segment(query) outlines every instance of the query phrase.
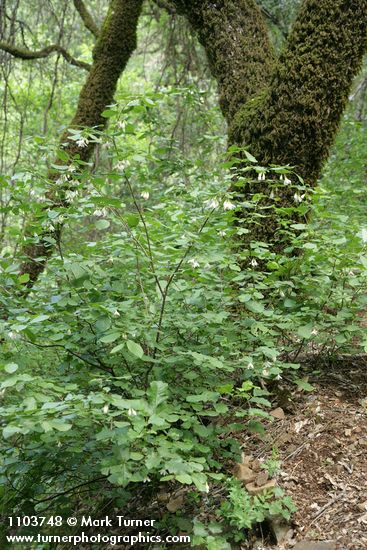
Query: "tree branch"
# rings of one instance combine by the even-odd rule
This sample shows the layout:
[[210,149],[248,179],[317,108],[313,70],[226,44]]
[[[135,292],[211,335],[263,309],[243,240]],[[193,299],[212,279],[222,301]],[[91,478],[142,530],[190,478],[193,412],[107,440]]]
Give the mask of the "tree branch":
[[86,28],[97,38],[98,38],[100,30],[99,29],[92,16],[87,9],[83,1],[84,0],[74,0],[74,5],[80,16]]
[[51,53],[57,52],[61,54],[68,63],[77,67],[82,68],[89,71],[91,67],[88,63],[81,61],[77,60],[72,56],[61,46],[57,44],[53,44],[46,47],[40,50],[34,51],[29,50],[25,48],[18,47],[3,41],[0,41],[0,49],[8,53],[14,57],[25,60],[30,60],[35,59],[44,58],[48,57]]

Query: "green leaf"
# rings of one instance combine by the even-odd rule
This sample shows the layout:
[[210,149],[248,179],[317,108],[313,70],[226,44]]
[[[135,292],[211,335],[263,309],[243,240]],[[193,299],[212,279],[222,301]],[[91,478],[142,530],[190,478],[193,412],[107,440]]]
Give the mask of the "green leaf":
[[15,372],[18,368],[18,365],[15,363],[10,363],[6,365],[5,365],[4,369],[7,373],[11,374]]
[[152,381],[147,392],[148,399],[150,404],[154,406],[154,408],[159,407],[157,406],[166,401],[167,401],[168,395],[168,384],[161,381]]
[[138,215],[130,214],[125,217],[126,221],[126,222],[130,228],[132,228],[136,227],[139,223],[139,217]]
[[112,354],[116,353],[122,350],[125,346],[125,342],[121,344],[119,344],[113,348],[110,352]]
[[251,154],[247,151],[245,149],[244,153],[246,157],[249,161],[253,163],[257,163],[258,162],[256,158]]
[[110,222],[108,220],[102,219],[100,220],[98,220],[95,224],[96,228],[99,230],[107,229],[110,225]]
[[138,358],[142,358],[144,354],[143,348],[137,343],[131,340],[127,340],[126,343],[128,349],[130,353]]
[[27,283],[29,281],[30,277],[31,276],[27,273],[24,273],[18,277],[18,282],[21,284]]
[[314,391],[315,388],[305,379],[299,379],[299,378],[295,380],[296,383],[299,388],[307,392],[311,392]]
[[183,473],[181,474],[175,475],[175,479],[181,483],[191,485],[192,483],[192,478],[189,474]]
[[306,339],[310,339],[312,334],[313,326],[310,322],[309,324],[302,326],[300,326],[297,330],[297,334],[302,338]]
[[119,338],[121,338],[121,333],[119,332],[112,332],[100,338],[100,341],[104,343],[111,343],[115,341]]
[[6,439],[17,433],[21,433],[22,432],[22,428],[14,426],[6,426],[3,430],[3,437]]

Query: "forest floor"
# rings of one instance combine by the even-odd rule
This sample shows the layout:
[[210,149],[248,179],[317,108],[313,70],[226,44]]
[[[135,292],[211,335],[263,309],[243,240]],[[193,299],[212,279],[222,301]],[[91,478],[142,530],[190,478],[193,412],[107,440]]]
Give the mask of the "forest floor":
[[[273,404],[274,421],[268,424],[265,436],[251,435],[248,431],[236,434],[244,454],[260,461],[270,459],[275,449],[280,463],[280,470],[277,475],[277,483],[293,501],[297,509],[288,523],[274,522],[262,524],[250,537],[248,542],[233,546],[233,550],[367,550],[367,356],[344,357],[338,363],[303,365],[302,374],[314,388],[313,392],[295,391],[294,382],[282,381]],[[217,520],[216,510],[224,496],[223,487],[213,487],[209,506],[201,508],[189,503],[188,489],[172,485],[172,493],[162,486],[162,492],[148,494],[146,486],[137,492],[131,511],[125,510],[125,516],[163,518],[167,510],[191,518],[196,517],[204,523]],[[228,464],[229,474],[234,464]],[[169,548],[188,548],[182,545]],[[114,546],[121,549],[130,548],[125,546]]]
[[288,400],[286,387],[279,399],[278,419],[267,429],[266,443],[255,437],[247,437],[242,447],[258,458],[268,458],[272,448],[278,449],[282,467],[277,482],[293,500],[299,510],[292,516],[292,522],[287,525],[271,525],[273,532],[273,544],[269,546],[261,537],[242,547],[260,550],[291,550],[366,550],[367,545],[367,357],[348,358],[336,364],[324,365],[315,372],[315,367],[307,368],[309,381],[315,388],[312,393],[294,395],[293,387],[292,400]]

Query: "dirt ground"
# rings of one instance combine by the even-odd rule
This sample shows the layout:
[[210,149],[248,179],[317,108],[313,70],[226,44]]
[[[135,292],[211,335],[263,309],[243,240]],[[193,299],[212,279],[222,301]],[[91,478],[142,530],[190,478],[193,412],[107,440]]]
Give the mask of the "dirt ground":
[[290,399],[285,385],[283,395],[279,397],[280,414],[269,429],[266,442],[259,445],[259,440],[249,437],[242,445],[245,452],[252,451],[257,458],[268,458],[272,448],[278,448],[282,463],[278,483],[292,498],[298,509],[289,525],[275,526],[277,544],[270,545],[260,538],[243,548],[281,550],[353,550],[367,550],[367,359],[363,357],[351,359],[347,358],[335,365],[324,365],[315,372],[315,367],[307,369],[308,380],[315,388],[314,392],[296,394]]

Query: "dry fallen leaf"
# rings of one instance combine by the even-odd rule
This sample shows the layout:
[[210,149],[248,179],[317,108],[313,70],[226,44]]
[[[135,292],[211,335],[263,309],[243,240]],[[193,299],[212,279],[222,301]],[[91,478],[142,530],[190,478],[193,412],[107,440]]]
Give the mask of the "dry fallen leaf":
[[279,420],[283,420],[285,418],[285,414],[282,408],[280,407],[278,407],[270,412],[270,415]]
[[179,497],[172,499],[167,503],[166,507],[169,512],[174,513],[176,512],[183,507],[184,503],[184,499],[183,495],[180,495]]

